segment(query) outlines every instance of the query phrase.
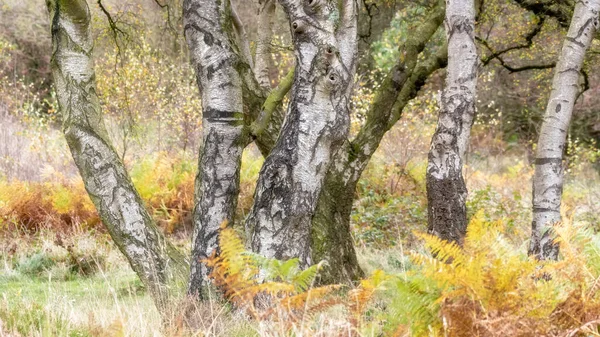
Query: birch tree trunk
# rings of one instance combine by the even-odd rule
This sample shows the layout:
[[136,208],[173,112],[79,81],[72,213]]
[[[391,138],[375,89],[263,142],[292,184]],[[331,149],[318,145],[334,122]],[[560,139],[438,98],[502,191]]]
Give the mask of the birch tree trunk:
[[311,223],[324,179],[334,154],[348,134],[349,126],[349,105],[356,64],[357,44],[356,27],[357,5],[354,0],[344,0],[339,8],[337,1],[323,0],[279,0],[290,21],[296,57],[296,70],[287,114],[275,147],[267,158],[259,175],[253,208],[246,222],[246,229],[251,239],[252,250],[266,256],[280,259],[299,258],[303,266],[311,265],[311,252],[310,247]]
[[184,280],[187,268],[183,256],[167,242],[149,215],[124,166],[110,142],[104,124],[98,97],[96,92],[95,75],[92,58],[94,44],[91,32],[91,18],[89,9],[85,0],[48,0],[47,4],[51,21],[52,44],[53,48],[51,66],[60,109],[63,121],[63,130],[72,155],[82,177],[86,188],[113,240],[117,245],[152,296],[159,310],[164,310],[169,303],[169,294],[177,282]]
[[560,210],[563,186],[563,156],[567,134],[574,106],[579,89],[579,79],[586,52],[590,45],[598,25],[598,15],[600,8],[600,0],[586,0],[577,2],[571,22],[556,69],[551,93],[540,132],[535,160],[535,172],[533,180],[533,212],[532,235],[529,251],[529,255],[534,255],[539,259],[558,259],[559,247],[554,241],[552,226],[561,220]]
[[447,57],[447,50],[443,47],[439,53],[419,62],[419,55],[424,49],[426,44],[443,22],[445,10],[444,1],[441,0],[433,9],[400,50],[402,57],[389,73],[377,92],[373,103],[367,113],[366,121],[352,142],[345,142],[341,149],[337,152],[328,172],[319,200],[317,210],[313,220],[313,261],[327,260],[329,266],[321,272],[321,283],[344,283],[351,284],[364,276],[357,259],[351,234],[350,218],[357,184],[363,172],[387,131],[400,119],[404,108],[416,95],[429,76],[438,69],[445,66]]
[[429,232],[449,241],[461,243],[466,233],[467,224],[466,209],[467,190],[462,174],[462,169],[475,111],[478,58],[474,39],[475,5],[473,0],[447,0],[445,25],[448,44],[448,62],[446,84],[441,97],[438,125],[432,140],[426,178],[428,201],[428,212]]
[[203,121],[203,148],[199,156],[198,171],[195,190],[196,198],[193,217],[194,225],[191,266],[188,293],[202,298],[206,297],[207,287],[206,281],[209,271],[202,261],[211,256],[217,247],[219,230],[222,223],[233,224],[239,190],[239,178],[242,153],[246,143],[244,127],[245,120],[243,96],[243,82],[238,69],[245,66],[234,38],[230,2],[217,0],[185,0],[184,5],[184,28],[191,55],[192,64],[196,71],[198,85],[202,95]]
[[257,29],[258,38],[256,44],[256,48],[254,70],[259,85],[263,88],[268,89],[271,87],[269,75],[269,61],[271,58],[271,49],[270,47],[275,16],[276,4],[276,0],[259,0],[258,26]]

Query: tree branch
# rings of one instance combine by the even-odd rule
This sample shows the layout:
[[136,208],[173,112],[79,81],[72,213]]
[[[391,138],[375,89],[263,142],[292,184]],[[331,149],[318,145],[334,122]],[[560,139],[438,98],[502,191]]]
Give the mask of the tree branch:
[[538,15],[539,16],[548,16],[556,18],[561,26],[567,28],[571,20],[573,13],[573,9],[575,4],[575,0],[565,0],[561,1],[553,0],[512,0],[521,7]]
[[128,36],[127,35],[123,30],[119,28],[116,22],[113,18],[110,13],[105,7],[102,2],[102,0],[97,0],[97,3],[99,7],[103,13],[107,18],[109,25],[110,28],[112,32],[113,39],[117,48],[117,56],[121,56],[121,49],[118,41],[118,37],[119,33],[124,36]]
[[[356,158],[365,164],[375,151],[384,135],[399,118],[401,114],[396,103],[400,99],[405,100],[409,95],[402,96],[401,92],[410,93],[416,91],[407,87],[412,87],[412,81],[422,78],[418,76],[414,78],[416,71],[422,72],[416,69],[419,55],[424,49],[427,43],[443,23],[445,12],[445,2],[440,0],[427,17],[405,44],[400,54],[400,59],[387,76],[375,96],[374,102],[368,112],[365,123],[351,143],[351,149],[361,149]],[[425,75],[427,79],[433,70]],[[446,49],[442,48],[442,53],[447,53]],[[419,86],[415,81],[415,87]]]
[[243,55],[251,69],[253,68],[253,62],[250,51],[249,44],[248,36],[243,23],[237,13],[234,7],[231,4],[231,13],[233,21],[234,28],[237,34],[242,51]]
[[582,95],[588,90],[590,89],[589,75],[587,71],[586,70],[582,68],[581,73],[584,81],[582,90],[579,92],[575,100],[577,102]]
[[284,98],[291,88],[294,80],[295,69],[293,67],[288,73],[284,79],[282,79],[278,87],[272,90],[268,97],[266,99],[259,117],[251,124],[250,129],[253,136],[257,138],[263,136],[264,131],[266,130],[271,122],[272,116],[274,112],[281,104]]
[[520,66],[513,66],[508,64],[501,56],[503,54],[511,50],[526,48],[530,47],[532,45],[530,43],[523,45],[508,48],[502,51],[497,52],[489,45],[488,41],[480,38],[476,36],[476,40],[492,53],[491,56],[487,57],[481,61],[486,65],[494,59],[498,60],[501,66],[508,70],[511,73],[533,70],[537,70],[550,69],[556,66],[556,62],[545,64],[539,64]]
[[529,48],[533,45],[533,40],[542,30],[545,19],[542,15],[539,20],[533,30],[526,35],[524,37],[526,41],[525,43],[509,47],[505,49],[498,51],[494,52],[489,43],[487,39],[483,39],[479,37],[476,37],[477,41],[485,45],[488,50],[490,50],[491,54],[484,58],[482,58],[482,65],[485,66],[493,60],[498,58],[502,55],[511,51],[521,49]]
[[347,69],[351,69],[356,67],[355,63],[355,56],[358,44],[358,0],[341,0],[340,24],[336,35],[339,41],[339,51],[341,59]]
[[256,46],[254,73],[259,84],[263,89],[270,89],[271,85],[269,77],[269,62],[271,57],[270,48],[273,32],[274,19],[276,7],[276,3],[275,0],[259,0],[260,7],[258,17],[258,36]]
[[167,3],[163,4],[158,0],[154,0],[155,3],[162,9],[166,9],[167,15],[167,24],[169,28],[169,29],[175,37],[179,35],[179,34],[178,30],[174,28],[172,24],[171,13],[171,6]]

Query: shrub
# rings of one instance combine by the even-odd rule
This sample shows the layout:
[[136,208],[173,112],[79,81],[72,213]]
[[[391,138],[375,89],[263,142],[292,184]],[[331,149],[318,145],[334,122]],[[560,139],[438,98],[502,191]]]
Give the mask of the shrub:
[[22,257],[19,261],[17,265],[17,270],[22,274],[30,276],[39,276],[43,273],[48,270],[56,264],[48,255],[42,252],[38,252],[30,256]]
[[61,182],[52,182],[44,183],[15,181],[11,182],[0,182],[0,215],[1,223],[0,230],[24,230],[28,232],[36,232],[43,228],[51,228],[59,232],[70,231],[80,226],[86,228],[93,228],[101,222],[88,195],[83,187],[83,183]]
[[244,245],[233,229],[227,227],[225,222],[221,228],[219,237],[220,253],[214,255],[205,262],[211,270],[210,277],[214,283],[223,293],[226,299],[255,319],[277,321],[282,322],[290,329],[295,325],[302,324],[303,321],[340,303],[340,300],[332,296],[341,286],[337,285],[326,286],[315,288],[313,286],[320,265],[314,265],[302,271],[299,267],[299,259],[292,259],[285,261],[265,258],[245,251]]
[[484,214],[480,212],[471,221],[463,247],[443,241],[436,237],[419,233],[430,253],[411,253],[416,268],[393,279],[386,294],[389,311],[384,314],[388,331],[396,331],[396,336],[408,332],[414,336],[549,336],[566,335],[575,336],[580,332],[596,333],[600,316],[600,299],[597,282],[600,276],[600,256],[597,252],[600,242],[590,230],[567,221],[557,228],[562,255],[561,261],[539,262],[527,256],[525,247],[512,244],[505,236],[506,225],[504,221],[486,222]]

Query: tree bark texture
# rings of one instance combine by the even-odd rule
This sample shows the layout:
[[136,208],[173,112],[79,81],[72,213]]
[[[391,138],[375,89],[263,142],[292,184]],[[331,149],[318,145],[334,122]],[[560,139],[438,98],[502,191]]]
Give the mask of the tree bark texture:
[[105,128],[95,85],[95,75],[92,58],[93,46],[90,11],[85,0],[49,0],[47,4],[51,19],[52,47],[52,71],[60,109],[63,120],[63,130],[76,165],[83,179],[86,189],[99,213],[113,240],[117,245],[152,296],[159,310],[165,309],[169,301],[169,294],[176,282],[182,281],[186,273],[186,265],[183,256],[172,246],[168,243],[151,218],[133,184],[122,162],[110,142]]
[[433,136],[429,156],[426,181],[428,200],[428,218],[429,232],[445,240],[461,243],[466,233],[467,224],[466,207],[467,189],[462,173],[463,164],[475,111],[478,58],[474,39],[475,5],[473,0],[447,0],[445,25],[448,45],[448,62],[446,84],[441,96],[440,111],[437,128]]
[[349,126],[349,105],[356,64],[356,25],[357,5],[354,0],[344,0],[339,8],[337,1],[321,0],[279,0],[290,21],[296,57],[296,70],[287,114],[275,147],[266,159],[260,173],[255,194],[255,202],[246,223],[253,250],[265,256],[281,259],[299,258],[303,266],[311,265],[310,239],[311,224],[323,182],[333,156],[348,134]]
[[259,0],[258,25],[258,38],[256,44],[254,71],[258,82],[261,87],[265,89],[270,89],[271,85],[269,75],[269,61],[271,58],[271,42],[275,17],[276,4],[276,0]]
[[579,79],[586,52],[590,45],[598,25],[598,15],[600,8],[600,0],[584,0],[577,2],[571,22],[556,69],[551,93],[542,125],[537,148],[535,162],[535,172],[533,180],[533,212],[532,235],[529,251],[529,255],[534,255],[539,259],[558,259],[559,245],[554,242],[554,236],[552,226],[561,220],[560,211],[564,176],[563,157],[567,134],[574,106],[579,90]]
[[313,262],[327,260],[329,265],[321,274],[321,283],[351,283],[365,276],[358,263],[351,235],[350,218],[357,184],[363,172],[387,131],[401,118],[402,111],[408,102],[415,97],[427,78],[438,69],[446,64],[447,52],[444,47],[438,53],[418,63],[418,59],[426,44],[443,22],[445,10],[444,2],[440,1],[431,11],[427,18],[401,48],[401,57],[383,82],[367,114],[366,121],[355,138],[349,142],[345,142],[335,156],[327,174],[313,221],[312,239],[313,243]]
[[194,231],[192,242],[192,257],[188,293],[202,297],[206,295],[206,281],[209,271],[202,261],[210,257],[217,248],[219,228],[223,222],[233,225],[239,190],[239,178],[242,153],[246,143],[243,91],[243,81],[239,69],[248,65],[242,61],[243,51],[237,50],[235,38],[232,14],[229,1],[209,0],[185,0],[184,5],[184,29],[202,98],[203,120],[203,148],[200,152],[195,190],[196,198],[193,217]]

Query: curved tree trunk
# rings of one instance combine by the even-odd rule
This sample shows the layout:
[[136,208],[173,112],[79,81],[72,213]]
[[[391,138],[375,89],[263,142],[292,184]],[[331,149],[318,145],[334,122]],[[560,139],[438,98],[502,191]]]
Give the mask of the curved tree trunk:
[[[313,219],[313,261],[327,260],[330,266],[320,274],[322,283],[351,283],[360,279],[363,275],[357,260],[353,245],[350,226],[350,218],[357,184],[363,172],[386,132],[401,118],[403,109],[413,99],[429,77],[437,70],[446,66],[447,50],[443,47],[439,53],[431,57],[416,68],[403,87],[395,102],[388,100],[390,108],[389,124],[380,124],[376,131],[364,139],[356,139],[350,143],[346,143],[338,152],[327,175],[315,215]],[[379,112],[385,114],[385,109]]]
[[561,220],[560,210],[563,186],[563,156],[567,134],[574,106],[579,89],[579,78],[584,59],[598,25],[598,15],[600,8],[600,0],[577,1],[568,33],[564,43],[553,81],[552,90],[539,137],[535,161],[535,172],[533,180],[533,212],[532,235],[529,254],[534,255],[539,259],[558,259],[559,245],[554,242],[554,236],[552,226]]
[[252,249],[263,255],[280,259],[299,258],[303,267],[311,264],[310,242],[311,222],[325,176],[333,155],[346,137],[349,129],[349,105],[356,62],[356,1],[344,0],[340,10],[335,1],[319,0],[308,2],[297,0],[279,0],[290,20],[296,55],[296,69],[289,107],[278,141],[266,160],[260,173],[255,194],[254,204],[246,223],[247,232],[251,238]]
[[104,124],[95,85],[95,74],[92,61],[93,43],[90,12],[85,0],[52,0],[47,2],[51,20],[53,52],[51,66],[63,122],[63,130],[76,165],[83,179],[86,188],[113,240],[128,260],[130,265],[150,292],[159,310],[163,311],[169,303],[169,294],[176,282],[183,282],[186,272],[186,263],[182,255],[167,242],[149,215],[124,166],[110,142]]
[[364,275],[358,263],[351,236],[350,219],[357,184],[363,172],[387,131],[400,119],[403,110],[407,103],[416,96],[421,87],[429,76],[438,69],[445,66],[447,54],[445,47],[438,53],[419,63],[417,61],[426,44],[443,22],[445,3],[440,1],[423,23],[401,49],[402,58],[387,76],[377,93],[374,101],[368,112],[366,122],[353,141],[347,143],[337,152],[328,172],[313,220],[313,260],[317,262],[327,260],[329,265],[321,274],[321,283],[351,283],[358,280]]
[[210,257],[217,248],[219,228],[224,223],[233,224],[239,190],[239,178],[242,154],[247,138],[244,132],[245,121],[242,82],[238,69],[243,65],[239,52],[236,48],[231,22],[235,21],[232,15],[229,1],[209,0],[186,0],[184,4],[184,27],[193,65],[196,71],[198,85],[202,95],[203,121],[203,148],[200,154],[195,188],[196,200],[193,218],[194,222],[194,233],[192,241],[192,257],[188,293],[202,298],[206,296],[208,269],[202,261]]
[[467,224],[466,207],[467,190],[462,174],[464,156],[469,140],[470,130],[475,112],[475,106],[478,60],[474,38],[475,4],[473,0],[447,0],[446,9],[446,32],[448,44],[448,63],[446,85],[441,97],[438,125],[432,139],[426,180],[428,200],[428,212],[429,232],[449,241],[461,243],[466,233]]

